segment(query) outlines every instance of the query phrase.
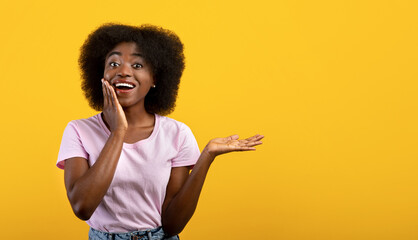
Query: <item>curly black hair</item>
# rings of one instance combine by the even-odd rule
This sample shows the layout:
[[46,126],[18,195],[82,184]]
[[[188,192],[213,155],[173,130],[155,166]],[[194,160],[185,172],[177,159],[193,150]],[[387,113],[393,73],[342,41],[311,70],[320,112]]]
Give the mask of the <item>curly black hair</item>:
[[178,36],[171,31],[163,28],[151,25],[133,26],[109,23],[101,26],[90,34],[80,49],[79,65],[81,70],[82,82],[82,88],[87,99],[91,107],[96,110],[101,111],[103,107],[103,97],[101,80],[103,76],[105,64],[105,57],[115,46],[122,42],[135,42],[146,60],[151,66],[156,88],[151,88],[145,98],[145,108],[147,112],[163,115],[167,115],[174,110],[181,76],[185,66],[183,50],[183,45]]

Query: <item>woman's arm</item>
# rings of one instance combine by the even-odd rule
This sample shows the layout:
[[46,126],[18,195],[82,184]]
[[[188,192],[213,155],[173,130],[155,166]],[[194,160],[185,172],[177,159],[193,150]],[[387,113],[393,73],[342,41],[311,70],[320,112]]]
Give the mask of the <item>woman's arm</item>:
[[261,144],[262,135],[256,135],[250,138],[242,140],[238,140],[238,136],[234,135],[227,138],[217,138],[210,141],[202,152],[197,162],[189,176],[189,167],[184,167],[172,168],[170,179],[167,188],[166,198],[163,205],[162,216],[162,223],[164,231],[169,235],[175,235],[180,233],[192,216],[196,208],[201,191],[208,171],[216,156],[233,151],[244,151],[255,150],[255,146]]
[[127,122],[123,110],[118,102],[115,92],[106,81],[103,81],[103,89],[104,101],[103,112],[105,119],[109,126],[111,133],[107,141],[94,165],[90,169],[86,159],[79,157],[69,158],[65,162],[64,176],[68,199],[76,216],[83,220],[88,220],[102,200],[108,189],[112,181],[118,162],[120,156],[127,127]]

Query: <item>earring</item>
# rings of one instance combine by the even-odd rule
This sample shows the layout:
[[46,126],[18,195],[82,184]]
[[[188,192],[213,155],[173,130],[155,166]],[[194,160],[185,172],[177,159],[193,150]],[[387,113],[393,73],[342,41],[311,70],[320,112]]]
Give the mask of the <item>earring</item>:
[[156,85],[153,85],[152,88],[156,88]]

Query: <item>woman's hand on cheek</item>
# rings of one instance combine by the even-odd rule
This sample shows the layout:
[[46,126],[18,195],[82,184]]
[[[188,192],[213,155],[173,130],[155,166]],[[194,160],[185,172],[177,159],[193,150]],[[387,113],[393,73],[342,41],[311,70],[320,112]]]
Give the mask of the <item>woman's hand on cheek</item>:
[[104,101],[103,107],[103,111],[104,117],[109,128],[112,133],[119,132],[125,134],[128,127],[128,124],[126,119],[125,114],[118,100],[115,92],[113,88],[106,79],[102,79],[102,86]]
[[264,138],[264,136],[258,134],[253,136],[246,139],[239,139],[239,135],[234,135],[224,138],[217,138],[213,139],[206,145],[205,149],[213,158],[219,155],[235,151],[253,151],[257,149],[254,147],[263,143],[260,140]]

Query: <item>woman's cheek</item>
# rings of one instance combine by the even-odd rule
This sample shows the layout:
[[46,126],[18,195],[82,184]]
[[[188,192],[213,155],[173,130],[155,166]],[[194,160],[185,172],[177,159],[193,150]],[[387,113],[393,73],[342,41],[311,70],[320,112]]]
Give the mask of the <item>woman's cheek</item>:
[[110,72],[105,70],[104,73],[104,79],[108,81],[110,81],[111,77],[111,76]]

